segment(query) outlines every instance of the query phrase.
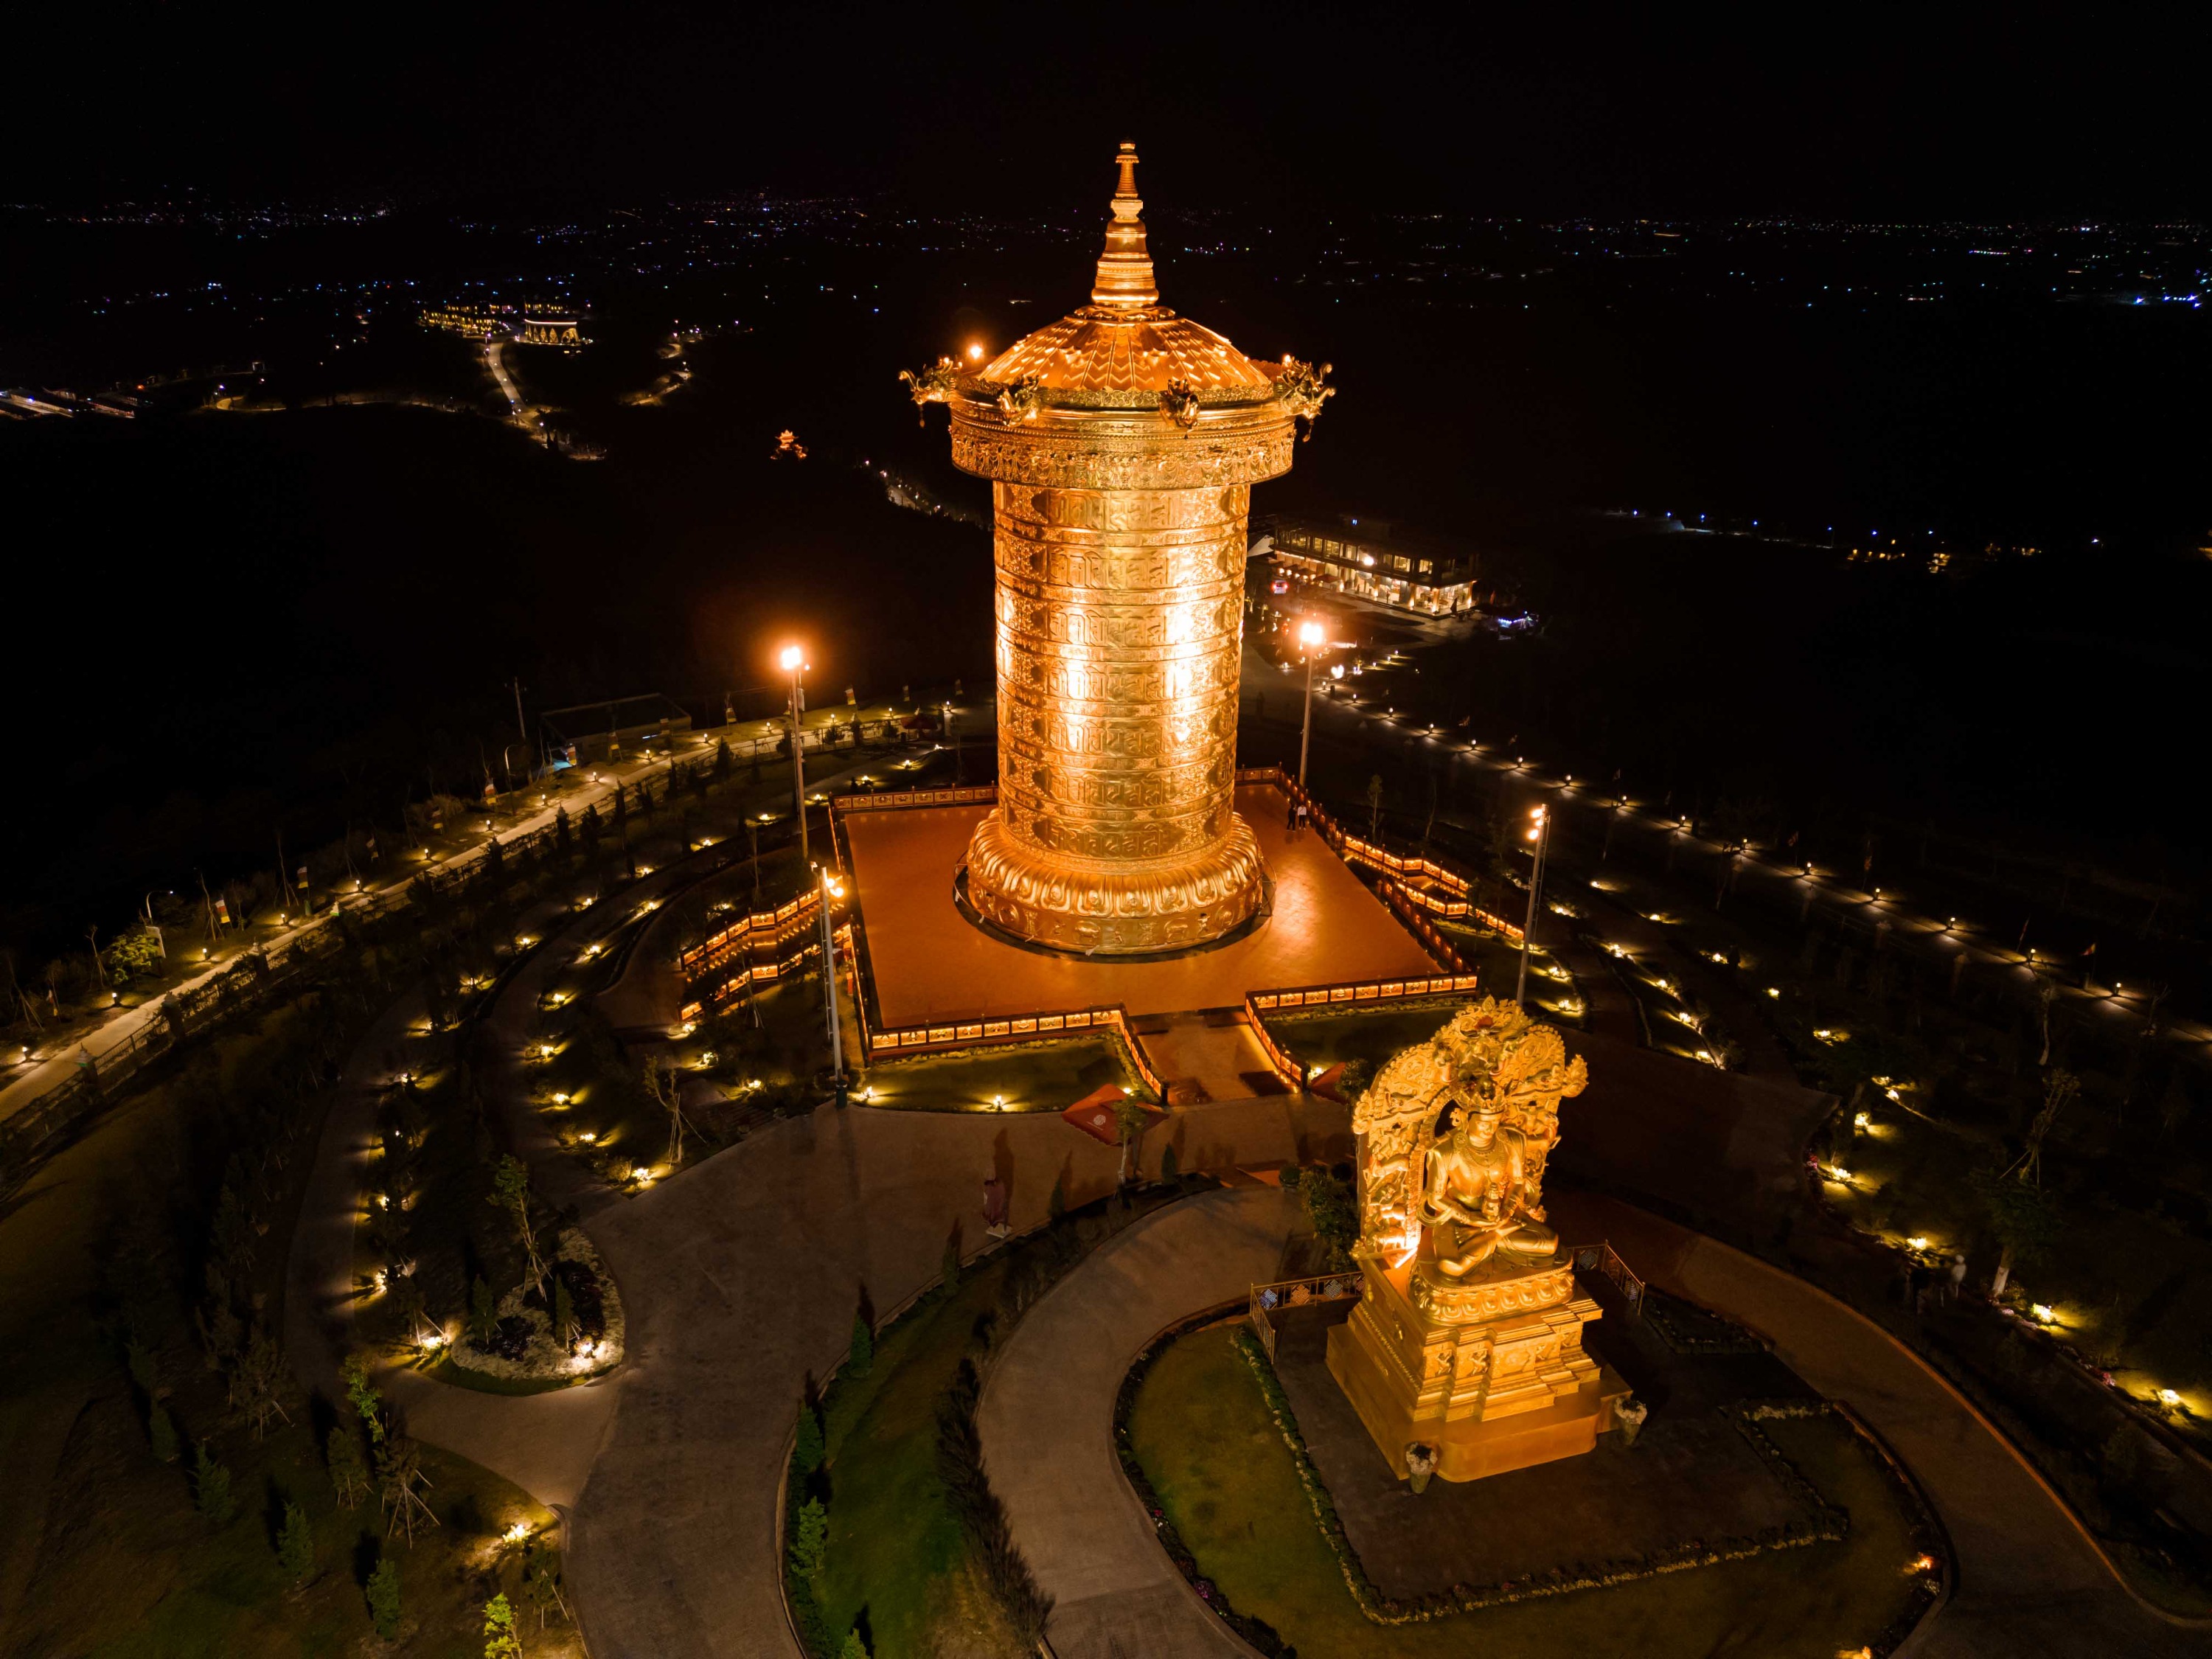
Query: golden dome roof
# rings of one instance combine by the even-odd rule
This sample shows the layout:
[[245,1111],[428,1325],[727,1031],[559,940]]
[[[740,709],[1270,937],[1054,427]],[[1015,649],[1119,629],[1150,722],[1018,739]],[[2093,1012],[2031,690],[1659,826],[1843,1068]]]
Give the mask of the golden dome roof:
[[1035,386],[1053,402],[1152,406],[1163,392],[1184,387],[1204,403],[1256,401],[1273,396],[1278,368],[1247,358],[1223,337],[1160,305],[1133,172],[1139,159],[1133,144],[1124,143],[1117,157],[1120,177],[1090,305],[1025,337],[981,370],[975,379],[994,396],[998,386]]

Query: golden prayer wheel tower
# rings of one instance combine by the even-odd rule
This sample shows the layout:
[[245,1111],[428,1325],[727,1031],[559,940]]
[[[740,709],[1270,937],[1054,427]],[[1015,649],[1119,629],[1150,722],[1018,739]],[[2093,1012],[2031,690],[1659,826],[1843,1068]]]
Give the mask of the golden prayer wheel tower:
[[1025,941],[1090,955],[1143,954],[1190,947],[1222,937],[1255,915],[1267,884],[1255,837],[1233,810],[1243,585],[1250,485],[1288,471],[1297,422],[1311,420],[1331,390],[1307,364],[1248,360],[1224,338],[1160,305],[1134,181],[1135,149],[1126,143],[1091,304],[1024,338],[976,372],[947,361],[908,379],[917,404],[947,403],[955,464],[994,483],[1000,776],[997,808],[977,826],[965,857],[966,898],[977,915]]

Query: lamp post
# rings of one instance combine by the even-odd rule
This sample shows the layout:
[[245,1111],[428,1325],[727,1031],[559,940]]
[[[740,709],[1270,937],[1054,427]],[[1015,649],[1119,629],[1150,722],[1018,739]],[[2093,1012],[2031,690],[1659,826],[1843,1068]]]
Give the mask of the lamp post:
[[1530,810],[1531,826],[1526,832],[1527,839],[1535,844],[1528,905],[1524,922],[1522,947],[1516,983],[1516,1003],[1525,1003],[1526,980],[1547,848],[1550,820],[1547,809],[1540,805]]
[[1310,734],[1313,697],[1313,677],[1315,663],[1326,636],[1326,631],[1320,623],[1310,620],[1300,624],[1298,637],[1305,650],[1306,665],[1304,712],[1297,781],[1302,795],[1306,788],[1307,763]]
[[810,863],[804,777],[802,717],[804,711],[804,696],[801,677],[806,666],[803,647],[793,643],[782,648],[779,662],[790,676],[788,721],[793,771],[794,797],[803,865]]
[[820,898],[826,1029],[830,1048],[836,1103],[842,1107],[846,1103],[846,1082],[842,1061],[840,1012],[837,1006],[834,928],[831,915],[831,901],[842,896],[843,886],[826,866],[820,872]]

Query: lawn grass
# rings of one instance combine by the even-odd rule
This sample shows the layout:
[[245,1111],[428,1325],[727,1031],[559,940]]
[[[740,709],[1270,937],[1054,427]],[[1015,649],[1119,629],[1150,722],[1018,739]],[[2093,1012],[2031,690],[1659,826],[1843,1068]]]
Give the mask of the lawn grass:
[[1561,1652],[1678,1659],[1729,1651],[1775,1659],[1829,1659],[1872,1640],[1909,1605],[1905,1565],[1913,1554],[1907,1518],[1882,1474],[1840,1421],[1826,1417],[1761,1425],[1830,1502],[1850,1510],[1852,1531],[1842,1544],[1820,1544],[1422,1623],[1386,1627],[1368,1621],[1353,1601],[1251,1371],[1226,1334],[1218,1328],[1181,1337],[1157,1357],[1139,1390],[1129,1422],[1130,1444],[1200,1571],[1219,1587],[1237,1613],[1263,1620],[1302,1653],[1347,1659],[1457,1659],[1477,1651],[1489,1659],[1547,1659]]
[[1415,999],[1344,1012],[1269,1013],[1267,1027],[1307,1068],[1364,1060],[1376,1070],[1402,1049],[1429,1040],[1468,1002],[1464,997]]
[[935,1468],[935,1413],[968,1346],[978,1316],[996,1307],[1006,1262],[1000,1257],[966,1277],[951,1297],[935,1296],[884,1334],[867,1378],[841,1376],[824,1402],[830,1528],[825,1568],[817,1582],[817,1600],[834,1642],[862,1624],[876,1659],[931,1659],[947,1651],[986,1659],[1012,1659],[1021,1653],[972,1563],[968,1545]]
[[864,1080],[873,1091],[869,1104],[903,1109],[965,1112],[988,1109],[994,1097],[1003,1097],[1006,1111],[1060,1111],[1107,1084],[1140,1094],[1143,1087],[1132,1073],[1121,1043],[1108,1038],[1086,1036],[1051,1042],[988,1048],[874,1063]]

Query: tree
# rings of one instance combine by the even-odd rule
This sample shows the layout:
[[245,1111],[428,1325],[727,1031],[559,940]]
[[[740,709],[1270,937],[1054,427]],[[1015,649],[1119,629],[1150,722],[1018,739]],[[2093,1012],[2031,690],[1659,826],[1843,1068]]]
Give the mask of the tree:
[[672,1167],[681,1167],[686,1131],[691,1129],[681,1107],[681,1078],[674,1062],[657,1055],[647,1059],[644,1073],[644,1082],[648,1093],[668,1115],[670,1137],[667,1160]]
[[278,1396],[286,1374],[282,1347],[264,1332],[258,1329],[233,1376],[234,1393],[251,1423],[256,1441],[263,1439],[268,1421],[272,1416],[289,1425],[290,1419]]
[[556,851],[564,864],[571,849],[572,841],[568,817],[564,805],[557,805],[554,828],[554,842]]
[[587,859],[596,859],[602,831],[599,817],[595,805],[587,805],[580,822],[580,834]]
[[197,1445],[193,1476],[196,1506],[204,1519],[218,1528],[228,1525],[236,1513],[229,1470],[212,1455],[205,1441]]
[[789,1549],[790,1564],[795,1577],[810,1579],[820,1571],[824,1559],[828,1525],[825,1508],[818,1498],[809,1498],[800,1510],[793,1531]]
[[526,1255],[526,1285],[542,1289],[546,1269],[538,1245],[537,1233],[530,1217],[530,1189],[528,1167],[511,1154],[501,1157],[495,1167],[489,1201],[507,1213]]
[[1118,1179],[1124,1183],[1130,1180],[1133,1148],[1146,1127],[1147,1118],[1141,1104],[1133,1097],[1126,1097],[1115,1102],[1114,1109],[1121,1154]]
[[941,1286],[947,1297],[957,1291],[960,1284],[962,1264],[957,1236],[948,1237],[941,1262]]
[[149,1409],[149,1431],[150,1449],[158,1462],[171,1464],[178,1460],[180,1451],[179,1439],[173,1419],[164,1404],[156,1400]]
[[559,1553],[543,1539],[532,1541],[525,1567],[524,1590],[529,1607],[537,1613],[538,1629],[543,1630],[549,1618],[557,1616],[564,1619],[568,1616],[562,1589]]
[[866,1317],[856,1315],[850,1340],[847,1368],[848,1374],[856,1378],[865,1378],[869,1375],[872,1365],[873,1352],[872,1334]]
[[513,1607],[505,1594],[501,1593],[494,1596],[485,1606],[483,1632],[485,1638],[484,1659],[520,1659],[522,1650]]
[[496,1328],[496,1308],[490,1287],[480,1275],[474,1279],[471,1290],[471,1304],[467,1326],[470,1341],[480,1350],[487,1350]]
[[2038,1066],[2047,1066],[2050,1062],[2052,1042],[2051,1012],[2058,995],[2057,988],[2052,981],[2031,970],[2032,982],[2029,993],[2033,1012],[2037,1021],[2041,1043]]
[[566,1281],[558,1273],[557,1268],[553,1276],[553,1291],[550,1322],[553,1337],[562,1348],[574,1348],[578,1334],[578,1324],[574,1308],[574,1300]]
[[1351,1183],[1319,1167],[1284,1170],[1283,1186],[1296,1192],[1317,1240],[1326,1248],[1323,1272],[1337,1272],[1351,1266],[1350,1247],[1358,1236],[1358,1216]]
[[726,738],[717,740],[713,763],[712,777],[718,783],[726,779],[732,769],[732,758]]
[[368,1492],[368,1478],[357,1433],[342,1424],[331,1427],[326,1443],[326,1463],[340,1505],[350,1511]]
[[401,1586],[396,1559],[387,1556],[380,1560],[367,1583],[367,1601],[376,1633],[386,1642],[396,1638],[399,1631],[401,1614]]
[[1376,839],[1379,828],[1379,814],[1384,793],[1384,785],[1379,775],[1372,775],[1368,781],[1366,797],[1370,811],[1370,841]]
[[1163,1149],[1160,1169],[1160,1178],[1163,1182],[1174,1182],[1179,1180],[1179,1164],[1175,1146],[1171,1144]]
[[1992,1299],[2002,1297],[2015,1265],[2031,1263],[2041,1258],[2056,1241],[2061,1221],[2054,1202],[2035,1182],[2016,1175],[1984,1170],[1972,1176],[1973,1186],[1982,1201],[1991,1231],[2001,1246],[2001,1258],[1990,1290]]
[[342,1364],[341,1372],[349,1404],[366,1429],[372,1442],[380,1445],[385,1437],[381,1395],[368,1380],[367,1358],[360,1354],[349,1355]]
[[277,1543],[278,1561],[287,1578],[295,1584],[304,1581],[313,1566],[313,1545],[312,1530],[305,1510],[297,1502],[287,1502]]
[[848,1632],[839,1655],[839,1659],[871,1659],[870,1652],[857,1626]]
[[434,1527],[440,1524],[418,1490],[430,1485],[420,1468],[420,1449],[411,1440],[396,1434],[378,1449],[377,1460],[379,1495],[387,1522],[386,1536],[395,1528],[404,1530],[410,1547],[416,1518]]
[[2027,1129],[2021,1157],[2005,1172],[2022,1181],[2039,1185],[2039,1165],[2042,1144],[2058,1115],[2080,1091],[2079,1078],[2063,1067],[2053,1067],[2045,1076],[2045,1102]]
[[794,1465],[800,1476],[811,1474],[823,1465],[826,1453],[825,1443],[819,1413],[811,1404],[803,1404],[799,1417],[793,1454]]

